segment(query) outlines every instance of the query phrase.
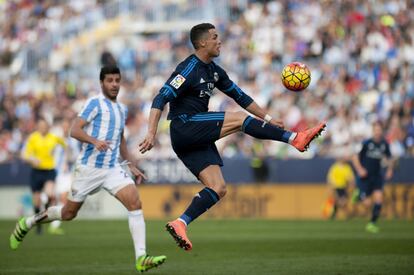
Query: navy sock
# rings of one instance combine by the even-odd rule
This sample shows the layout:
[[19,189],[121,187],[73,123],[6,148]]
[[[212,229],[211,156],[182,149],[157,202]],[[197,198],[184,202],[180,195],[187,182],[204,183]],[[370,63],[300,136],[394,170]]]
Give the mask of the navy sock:
[[293,132],[286,131],[280,128],[273,125],[260,120],[254,118],[250,116],[248,116],[243,123],[242,127],[242,131],[256,138],[260,139],[264,139],[280,141],[287,143],[289,142],[289,139]]
[[206,211],[211,207],[218,202],[219,198],[220,199],[218,195],[213,189],[207,187],[203,189],[200,192],[195,195],[191,203],[184,213],[179,218],[185,221],[187,225]]
[[379,203],[375,203],[373,207],[372,214],[371,222],[375,223],[377,220],[379,218],[382,206],[383,205]]
[[33,207],[34,211],[35,214],[39,214],[40,212],[40,207],[34,207],[36,206]]

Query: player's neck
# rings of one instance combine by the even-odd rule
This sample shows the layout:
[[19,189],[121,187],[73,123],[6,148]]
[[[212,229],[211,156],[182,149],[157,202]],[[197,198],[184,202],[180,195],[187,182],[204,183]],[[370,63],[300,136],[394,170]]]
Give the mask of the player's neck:
[[112,102],[116,103],[117,102],[117,98],[111,99],[113,98],[111,98],[106,95],[104,94],[106,93],[102,93],[105,98]]
[[205,52],[200,51],[196,51],[195,53],[196,57],[202,61],[203,63],[208,64],[212,62],[214,57],[212,57]]

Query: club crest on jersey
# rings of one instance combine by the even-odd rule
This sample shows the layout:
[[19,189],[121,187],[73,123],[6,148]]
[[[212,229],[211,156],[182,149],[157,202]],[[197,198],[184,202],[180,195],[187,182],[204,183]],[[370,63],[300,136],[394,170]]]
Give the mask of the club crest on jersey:
[[171,86],[177,89],[184,83],[186,79],[183,76],[179,74],[174,77],[174,78],[170,83]]
[[219,79],[219,76],[217,72],[214,72],[214,80],[216,83]]

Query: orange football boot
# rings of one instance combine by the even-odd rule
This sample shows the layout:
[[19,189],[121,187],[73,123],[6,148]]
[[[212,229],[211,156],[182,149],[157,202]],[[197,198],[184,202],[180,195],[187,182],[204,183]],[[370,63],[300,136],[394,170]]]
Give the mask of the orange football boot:
[[174,239],[179,247],[184,249],[184,250],[188,251],[192,249],[192,244],[188,238],[186,232],[186,225],[181,221],[177,219],[175,220],[167,223],[166,225],[166,229],[171,235]]
[[324,130],[326,126],[326,122],[323,122],[314,127],[304,131],[298,132],[291,145],[301,152],[302,152],[306,151],[309,147],[309,145],[312,141],[314,139],[320,135]]

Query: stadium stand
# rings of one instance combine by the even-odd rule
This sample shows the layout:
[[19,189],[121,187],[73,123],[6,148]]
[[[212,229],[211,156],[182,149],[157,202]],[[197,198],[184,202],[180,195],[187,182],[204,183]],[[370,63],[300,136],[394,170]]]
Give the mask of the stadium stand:
[[[187,32],[193,22],[210,21],[216,24],[222,36],[222,54],[218,61],[242,87],[268,109],[273,116],[282,118],[288,128],[295,130],[312,125],[316,119],[328,120],[329,132],[305,154],[300,154],[280,143],[265,142],[260,147],[250,137],[234,135],[218,143],[225,158],[257,155],[278,158],[336,157],[353,150],[361,141],[370,135],[370,123],[377,118],[385,123],[387,135],[393,154],[398,157],[414,157],[414,36],[414,9],[412,1],[379,1],[373,2],[341,1],[222,1],[216,5],[211,5],[212,1],[189,1],[183,0],[153,1],[45,1],[20,0],[16,1],[0,1],[0,10],[5,16],[0,19],[1,32],[0,43],[0,163],[18,158],[26,137],[33,130],[37,117],[44,116],[51,122],[73,117],[82,105],[86,97],[98,91],[97,73],[101,64],[113,60],[122,68],[124,77],[120,100],[129,106],[128,131],[128,142],[134,151],[147,126],[146,118],[152,99],[175,64],[190,52]],[[283,65],[294,60],[300,60],[308,64],[312,73],[312,82],[307,91],[298,94],[284,90],[280,80],[279,73]],[[156,158],[175,157],[169,145],[168,125],[162,124],[157,146],[145,157]],[[212,110],[234,109],[238,107],[230,100],[222,101],[216,99],[224,96],[219,93],[209,101]]]

